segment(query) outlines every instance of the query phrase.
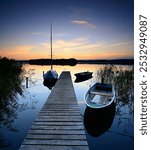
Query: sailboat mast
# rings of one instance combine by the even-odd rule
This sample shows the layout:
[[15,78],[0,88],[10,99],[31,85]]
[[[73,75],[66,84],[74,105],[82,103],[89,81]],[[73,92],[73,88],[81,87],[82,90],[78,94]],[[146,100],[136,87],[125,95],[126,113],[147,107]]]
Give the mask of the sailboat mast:
[[52,21],[50,24],[50,44],[51,56],[51,71],[53,69],[52,60]]

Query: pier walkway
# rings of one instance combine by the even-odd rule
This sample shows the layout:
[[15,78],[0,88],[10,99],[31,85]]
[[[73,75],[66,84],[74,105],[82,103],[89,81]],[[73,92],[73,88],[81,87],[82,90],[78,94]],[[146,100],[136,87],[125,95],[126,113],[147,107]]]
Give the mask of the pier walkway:
[[20,148],[20,150],[89,150],[88,145],[85,134],[82,118],[80,114],[79,109],[76,98],[72,82],[70,72],[65,71],[67,72],[62,72],[62,73],[56,84],[43,107],[39,113],[39,114],[33,123],[29,131]]

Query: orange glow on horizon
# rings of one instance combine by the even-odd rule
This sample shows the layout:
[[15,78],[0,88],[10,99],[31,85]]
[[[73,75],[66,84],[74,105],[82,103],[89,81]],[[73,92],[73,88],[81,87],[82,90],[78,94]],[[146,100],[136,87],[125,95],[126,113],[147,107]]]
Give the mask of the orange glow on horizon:
[[[54,55],[53,58],[55,59],[59,59],[63,58],[67,59],[71,58],[80,59],[86,60],[87,59],[111,59],[128,58],[132,58],[132,55],[134,54],[125,53],[121,53],[119,54],[118,52],[110,53],[106,53],[100,52],[99,54],[87,53],[81,54],[77,54],[67,53],[66,55],[62,54],[56,55],[58,56]],[[17,52],[19,51],[8,51],[6,52],[2,51],[0,56],[3,57],[7,57],[12,58],[17,60],[21,60],[38,59],[48,59],[51,57],[45,53],[41,53],[43,52],[37,54],[33,53],[28,53],[25,51]]]
[[[66,54],[66,56],[62,55],[61,57],[61,55],[57,57],[54,57],[54,59],[63,59],[61,58],[67,59],[74,58],[78,60],[82,59],[83,60],[99,59],[113,59],[132,58],[131,55],[126,54],[128,55],[123,54],[119,55],[117,52],[116,54],[114,53],[110,54],[112,53],[108,54],[101,54],[101,56],[95,55],[85,54],[87,55],[82,54],[84,55],[74,55],[74,56],[70,54],[70,55],[67,56]],[[12,58],[18,60],[22,60],[37,59],[49,59],[49,57],[45,55],[40,54],[38,55],[39,54],[35,55],[36,54],[33,55],[22,53],[14,55],[10,54],[12,53],[6,55],[6,53],[2,54],[4,53],[1,53],[0,57],[7,57]],[[20,55],[21,54],[23,55]]]
[[[68,40],[58,40],[54,41],[53,46],[53,59],[59,59],[63,58],[67,59],[69,58],[82,59],[86,60],[87,59],[107,59],[132,58],[134,54],[133,53],[133,49],[132,51],[129,47],[129,43],[112,43],[110,44],[98,42],[92,43],[85,37],[86,38],[82,37],[80,38]],[[40,59],[42,58],[46,59],[50,58],[50,44],[48,43],[41,43],[38,45],[18,45],[10,47],[5,47],[1,49],[0,48],[1,56],[2,57],[7,57],[12,58],[18,60]]]

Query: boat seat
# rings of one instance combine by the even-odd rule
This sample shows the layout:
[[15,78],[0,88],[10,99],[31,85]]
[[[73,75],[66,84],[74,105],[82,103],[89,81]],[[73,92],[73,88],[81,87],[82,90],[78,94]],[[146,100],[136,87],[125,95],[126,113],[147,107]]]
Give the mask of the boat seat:
[[91,94],[99,95],[104,96],[108,96],[112,97],[114,95],[111,93],[103,93],[95,91],[91,91]]

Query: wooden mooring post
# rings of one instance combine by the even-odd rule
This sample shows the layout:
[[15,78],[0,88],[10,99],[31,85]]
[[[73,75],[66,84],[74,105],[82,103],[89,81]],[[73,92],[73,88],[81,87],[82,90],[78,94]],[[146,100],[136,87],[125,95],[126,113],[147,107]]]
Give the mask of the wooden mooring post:
[[43,107],[39,113],[39,114],[33,123],[29,131],[20,148],[20,150],[76,150],[89,150],[84,129],[82,118],[80,114],[79,108],[77,102],[73,86],[70,73],[70,72],[65,71],[67,72],[62,72],[62,73],[56,84]]

